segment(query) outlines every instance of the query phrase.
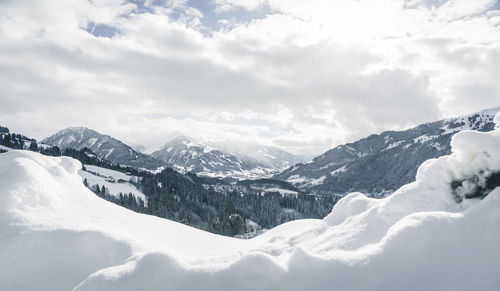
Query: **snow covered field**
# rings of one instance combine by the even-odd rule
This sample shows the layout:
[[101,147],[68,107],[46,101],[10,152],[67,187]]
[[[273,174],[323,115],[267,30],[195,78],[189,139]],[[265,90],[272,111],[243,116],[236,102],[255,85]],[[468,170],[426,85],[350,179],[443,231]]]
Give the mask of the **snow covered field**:
[[[419,169],[416,182],[404,186],[388,197],[380,200],[370,199],[359,193],[353,193],[339,201],[329,216],[322,220],[299,220],[281,225],[253,239],[242,240],[215,235],[160,218],[135,213],[99,198],[82,185],[82,179],[77,173],[81,166],[77,161],[66,157],[54,158],[27,151],[11,151],[0,155],[0,290],[500,290],[500,188],[488,178],[500,171],[500,129],[489,133],[467,131],[457,134],[452,141],[453,155],[425,162]],[[469,197],[482,192],[483,199]],[[500,123],[500,114],[495,120]]]
[[104,186],[107,190],[109,195],[117,196],[121,193],[125,195],[131,194],[138,198],[142,198],[143,201],[147,202],[147,197],[140,191],[131,182],[137,183],[139,178],[137,176],[127,175],[123,173],[116,171],[91,165],[85,165],[85,170],[78,170],[78,174],[83,178],[81,179],[86,179],[89,186],[99,185],[100,187]]

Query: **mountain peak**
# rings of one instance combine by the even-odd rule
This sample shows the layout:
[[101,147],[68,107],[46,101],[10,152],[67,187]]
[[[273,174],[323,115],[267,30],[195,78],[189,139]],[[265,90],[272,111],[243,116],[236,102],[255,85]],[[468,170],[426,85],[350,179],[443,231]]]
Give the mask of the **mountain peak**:
[[52,135],[53,136],[59,136],[70,135],[81,134],[79,135],[85,134],[98,135],[102,135],[102,134],[96,131],[87,127],[80,126],[77,126],[73,127],[68,127],[61,130]]
[[102,134],[92,129],[85,127],[70,127],[60,131],[53,135],[44,139],[42,142],[46,144],[57,146],[62,149],[71,148],[79,150],[84,148],[88,148],[92,151],[99,157],[114,163],[138,168],[155,169],[164,165],[162,162],[148,155],[146,155],[135,150],[130,146],[108,135]]
[[221,146],[184,135],[179,135],[168,142],[159,149],[151,154],[154,157],[165,162],[173,167],[187,171],[191,171],[202,175],[216,177],[225,177],[229,176],[239,178],[262,178],[267,177],[297,162],[300,158],[292,154],[285,152],[274,147],[269,147],[258,145],[253,147],[245,145],[246,151],[232,150],[227,145]]
[[171,142],[186,142],[191,143],[200,144],[204,143],[200,139],[184,135],[180,135],[171,140]]
[[72,127],[68,127],[60,131],[61,132],[77,132],[92,131],[96,132],[96,131],[87,127],[81,126],[76,126]]

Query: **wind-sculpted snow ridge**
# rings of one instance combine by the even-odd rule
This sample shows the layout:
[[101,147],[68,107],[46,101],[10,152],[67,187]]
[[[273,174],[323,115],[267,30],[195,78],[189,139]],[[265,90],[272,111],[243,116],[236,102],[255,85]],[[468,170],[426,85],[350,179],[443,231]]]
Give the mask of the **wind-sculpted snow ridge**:
[[418,170],[416,182],[404,186],[389,197],[379,200],[368,198],[360,193],[352,193],[339,201],[329,216],[322,220],[298,220],[281,225],[253,239],[241,240],[215,235],[163,219],[135,213],[100,199],[84,187],[77,174],[80,164],[73,159],[47,157],[27,151],[11,151],[0,155],[0,275],[0,290],[387,290],[500,290],[500,191],[498,177],[500,170],[500,129],[487,133],[467,131],[455,135],[452,142],[453,154],[425,162]]

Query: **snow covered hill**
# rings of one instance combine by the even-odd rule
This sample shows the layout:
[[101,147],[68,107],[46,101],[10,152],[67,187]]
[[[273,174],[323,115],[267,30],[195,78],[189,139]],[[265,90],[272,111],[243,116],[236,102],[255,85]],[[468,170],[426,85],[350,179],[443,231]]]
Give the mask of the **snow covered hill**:
[[[242,240],[220,236],[197,230],[171,221],[132,212],[101,199],[83,186],[82,179],[77,173],[81,166],[78,161],[65,157],[50,157],[27,151],[10,151],[0,156],[0,290],[305,290],[498,290],[500,285],[498,273],[500,265],[500,130],[489,132],[465,131],[454,135],[451,144],[453,154],[430,160],[420,165],[415,182],[404,186],[385,199],[370,199],[359,193],[352,193],[338,202],[329,216],[322,220],[299,220],[281,225],[253,239]],[[500,122],[500,114],[495,121]]]
[[105,186],[105,194],[111,195],[116,197],[120,195],[120,194],[125,195],[131,194],[137,198],[140,198],[147,203],[147,197],[136,186],[140,179],[139,177],[108,169],[92,165],[84,165],[83,169],[78,171],[78,173],[87,183],[89,188],[101,187]]
[[248,147],[242,148],[234,145],[233,150],[211,143],[184,136],[180,136],[168,142],[161,148],[150,155],[163,161],[174,168],[181,171],[188,172],[193,172],[203,176],[214,177],[251,178],[257,178],[268,177],[300,161],[300,157],[273,147],[269,147],[256,145],[252,145],[250,151]]
[[79,150],[84,148],[88,148],[98,156],[113,163],[138,168],[144,168],[146,169],[155,170],[160,167],[164,166],[164,163],[150,156],[137,151],[120,141],[110,136],[102,134],[94,130],[83,127],[71,127],[60,131],[52,136],[46,138],[41,142],[56,146],[62,149],[71,148]]
[[355,191],[361,191],[372,196],[381,196],[389,194],[403,185],[414,181],[418,166],[426,160],[446,155],[451,152],[450,142],[453,135],[463,130],[489,131],[494,129],[493,117],[500,109],[499,107],[470,115],[423,124],[411,129],[400,131],[386,131],[379,134],[374,134],[355,142],[338,146],[315,158],[311,162],[294,165],[273,178],[290,182],[302,190],[310,190],[319,194],[336,194],[343,195]]

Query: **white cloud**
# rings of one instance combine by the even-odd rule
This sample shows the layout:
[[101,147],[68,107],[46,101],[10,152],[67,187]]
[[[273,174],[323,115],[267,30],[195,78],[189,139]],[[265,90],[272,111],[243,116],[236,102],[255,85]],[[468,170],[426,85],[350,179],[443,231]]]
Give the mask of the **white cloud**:
[[260,6],[265,4],[267,2],[264,0],[215,0],[216,7],[216,11],[223,12],[227,12],[233,10],[237,8],[244,8],[250,10],[254,10],[258,8]]
[[[500,72],[497,65],[500,57],[500,14],[490,9],[495,1],[408,1],[384,0],[362,1],[271,0],[265,1],[217,1],[216,5],[230,5],[251,10],[266,4],[274,11],[265,17],[232,25],[208,34],[200,30],[205,12],[189,7],[187,1],[172,1],[143,3],[149,10],[141,12],[136,4],[119,1],[47,1],[0,1],[0,83],[0,119],[13,129],[41,138],[66,126],[85,125],[137,144],[144,144],[151,148],[162,144],[174,134],[182,133],[208,139],[254,141],[276,145],[295,152],[318,153],[334,145],[382,130],[400,128],[448,116],[466,113],[498,105],[500,88],[496,78]],[[86,31],[90,23],[106,24],[117,31],[112,37],[96,37]]]

